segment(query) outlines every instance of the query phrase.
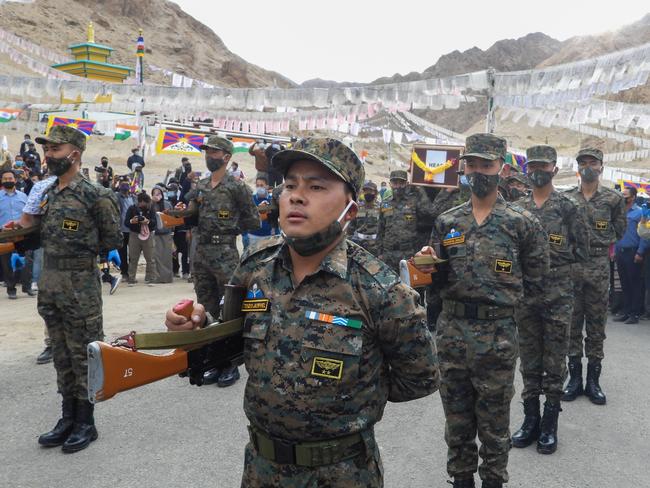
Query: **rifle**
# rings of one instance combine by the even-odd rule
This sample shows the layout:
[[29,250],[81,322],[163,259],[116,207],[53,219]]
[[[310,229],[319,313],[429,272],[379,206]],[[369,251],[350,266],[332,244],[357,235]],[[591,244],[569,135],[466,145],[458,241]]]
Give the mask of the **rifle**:
[[40,225],[36,225],[28,227],[17,227],[14,222],[10,222],[0,229],[0,255],[16,252],[23,253],[27,250],[39,248],[40,244]]
[[[189,331],[149,333],[139,334],[134,331],[109,343],[98,341],[91,342],[87,347],[88,359],[88,393],[90,402],[96,403],[110,399],[118,393],[154,382],[177,374],[189,378],[190,384],[202,386],[204,373],[212,369],[241,365],[243,361],[243,324],[242,303],[246,290],[242,287],[226,285],[222,315],[223,321],[213,323],[201,329]],[[193,301],[185,300],[174,306],[174,311],[189,319],[193,310]],[[139,352],[143,350],[166,349],[176,347],[169,353],[158,355]]]

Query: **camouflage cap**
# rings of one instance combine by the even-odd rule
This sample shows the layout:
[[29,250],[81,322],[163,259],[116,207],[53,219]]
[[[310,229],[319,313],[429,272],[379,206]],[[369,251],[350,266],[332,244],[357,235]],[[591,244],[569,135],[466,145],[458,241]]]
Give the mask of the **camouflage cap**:
[[373,181],[369,180],[367,180],[363,185],[363,189],[370,189],[375,191],[376,193],[377,189],[377,186]]
[[466,138],[465,149],[465,153],[459,159],[464,159],[468,157],[476,157],[489,160],[494,160],[500,158],[505,160],[507,151],[507,144],[506,140],[489,133],[479,133],[470,135]]
[[399,179],[403,180],[408,181],[408,173],[404,170],[395,170],[391,171],[389,179],[391,180],[395,179]]
[[86,147],[86,135],[74,127],[58,125],[51,128],[47,136],[40,137],[36,137],[35,140],[37,143],[42,145],[47,143],[54,144],[65,144],[67,143],[75,146],[82,151],[84,151]]
[[362,188],[365,176],[365,172],[362,162],[353,150],[341,141],[331,138],[312,137],[299,140],[293,144],[292,148],[283,150],[276,153],[271,160],[272,167],[285,175],[292,163],[302,160],[314,161],[322,164],[344,181],[350,185],[356,198]]
[[506,183],[509,183],[513,181],[517,181],[527,186],[531,186],[527,176],[525,174],[519,173],[515,173],[510,175],[506,178]]
[[557,162],[557,154],[556,149],[552,147],[547,145],[537,145],[531,147],[526,150],[526,155],[528,163],[532,162],[553,163]]
[[603,160],[603,153],[601,150],[594,148],[582,148],[584,149],[580,149],[575,159],[579,162],[582,157],[586,156],[590,156],[602,162]]
[[217,135],[210,135],[206,143],[202,144],[200,147],[201,150],[211,149],[222,150],[230,154],[233,154],[234,147],[232,142],[225,138],[221,137]]

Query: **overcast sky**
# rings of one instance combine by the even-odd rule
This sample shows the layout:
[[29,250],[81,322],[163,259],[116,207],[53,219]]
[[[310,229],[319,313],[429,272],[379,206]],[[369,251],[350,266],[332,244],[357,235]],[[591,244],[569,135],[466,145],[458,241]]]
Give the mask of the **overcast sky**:
[[532,32],[543,32],[561,41],[576,35],[591,34],[612,30],[639,19],[650,11],[650,3],[645,0],[587,1],[579,0],[546,0],[542,1],[504,0],[481,1],[471,0],[436,1],[432,0],[326,0],[254,0],[240,1],[174,0],[188,13],[212,28],[230,50],[247,60],[264,68],[274,70],[299,83],[312,78],[365,82],[396,73],[420,72],[434,63],[440,56],[456,49],[462,51],[475,46],[485,50],[496,41],[505,38],[517,38]]

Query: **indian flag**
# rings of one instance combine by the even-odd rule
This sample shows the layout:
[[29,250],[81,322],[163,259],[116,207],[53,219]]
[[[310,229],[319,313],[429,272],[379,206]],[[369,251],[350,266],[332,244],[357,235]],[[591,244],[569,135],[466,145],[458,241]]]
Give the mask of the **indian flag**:
[[120,124],[116,124],[115,132],[114,136],[114,140],[125,140],[131,137],[132,135],[137,133],[140,128],[136,125]]
[[234,148],[233,150],[235,154],[236,153],[248,152],[250,147],[255,141],[254,139],[242,138],[238,137],[234,137],[230,140],[232,140]]
[[18,109],[6,108],[0,108],[0,123],[6,123],[11,121],[12,120],[16,119],[21,112],[22,111]]

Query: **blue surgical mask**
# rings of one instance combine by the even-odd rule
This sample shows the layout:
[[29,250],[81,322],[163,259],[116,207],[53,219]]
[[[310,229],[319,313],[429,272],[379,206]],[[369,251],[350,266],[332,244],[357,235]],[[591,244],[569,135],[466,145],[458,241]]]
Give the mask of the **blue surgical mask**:
[[256,195],[257,193],[258,198],[266,198],[268,195],[268,191],[266,188],[262,187],[258,187],[256,190]]

